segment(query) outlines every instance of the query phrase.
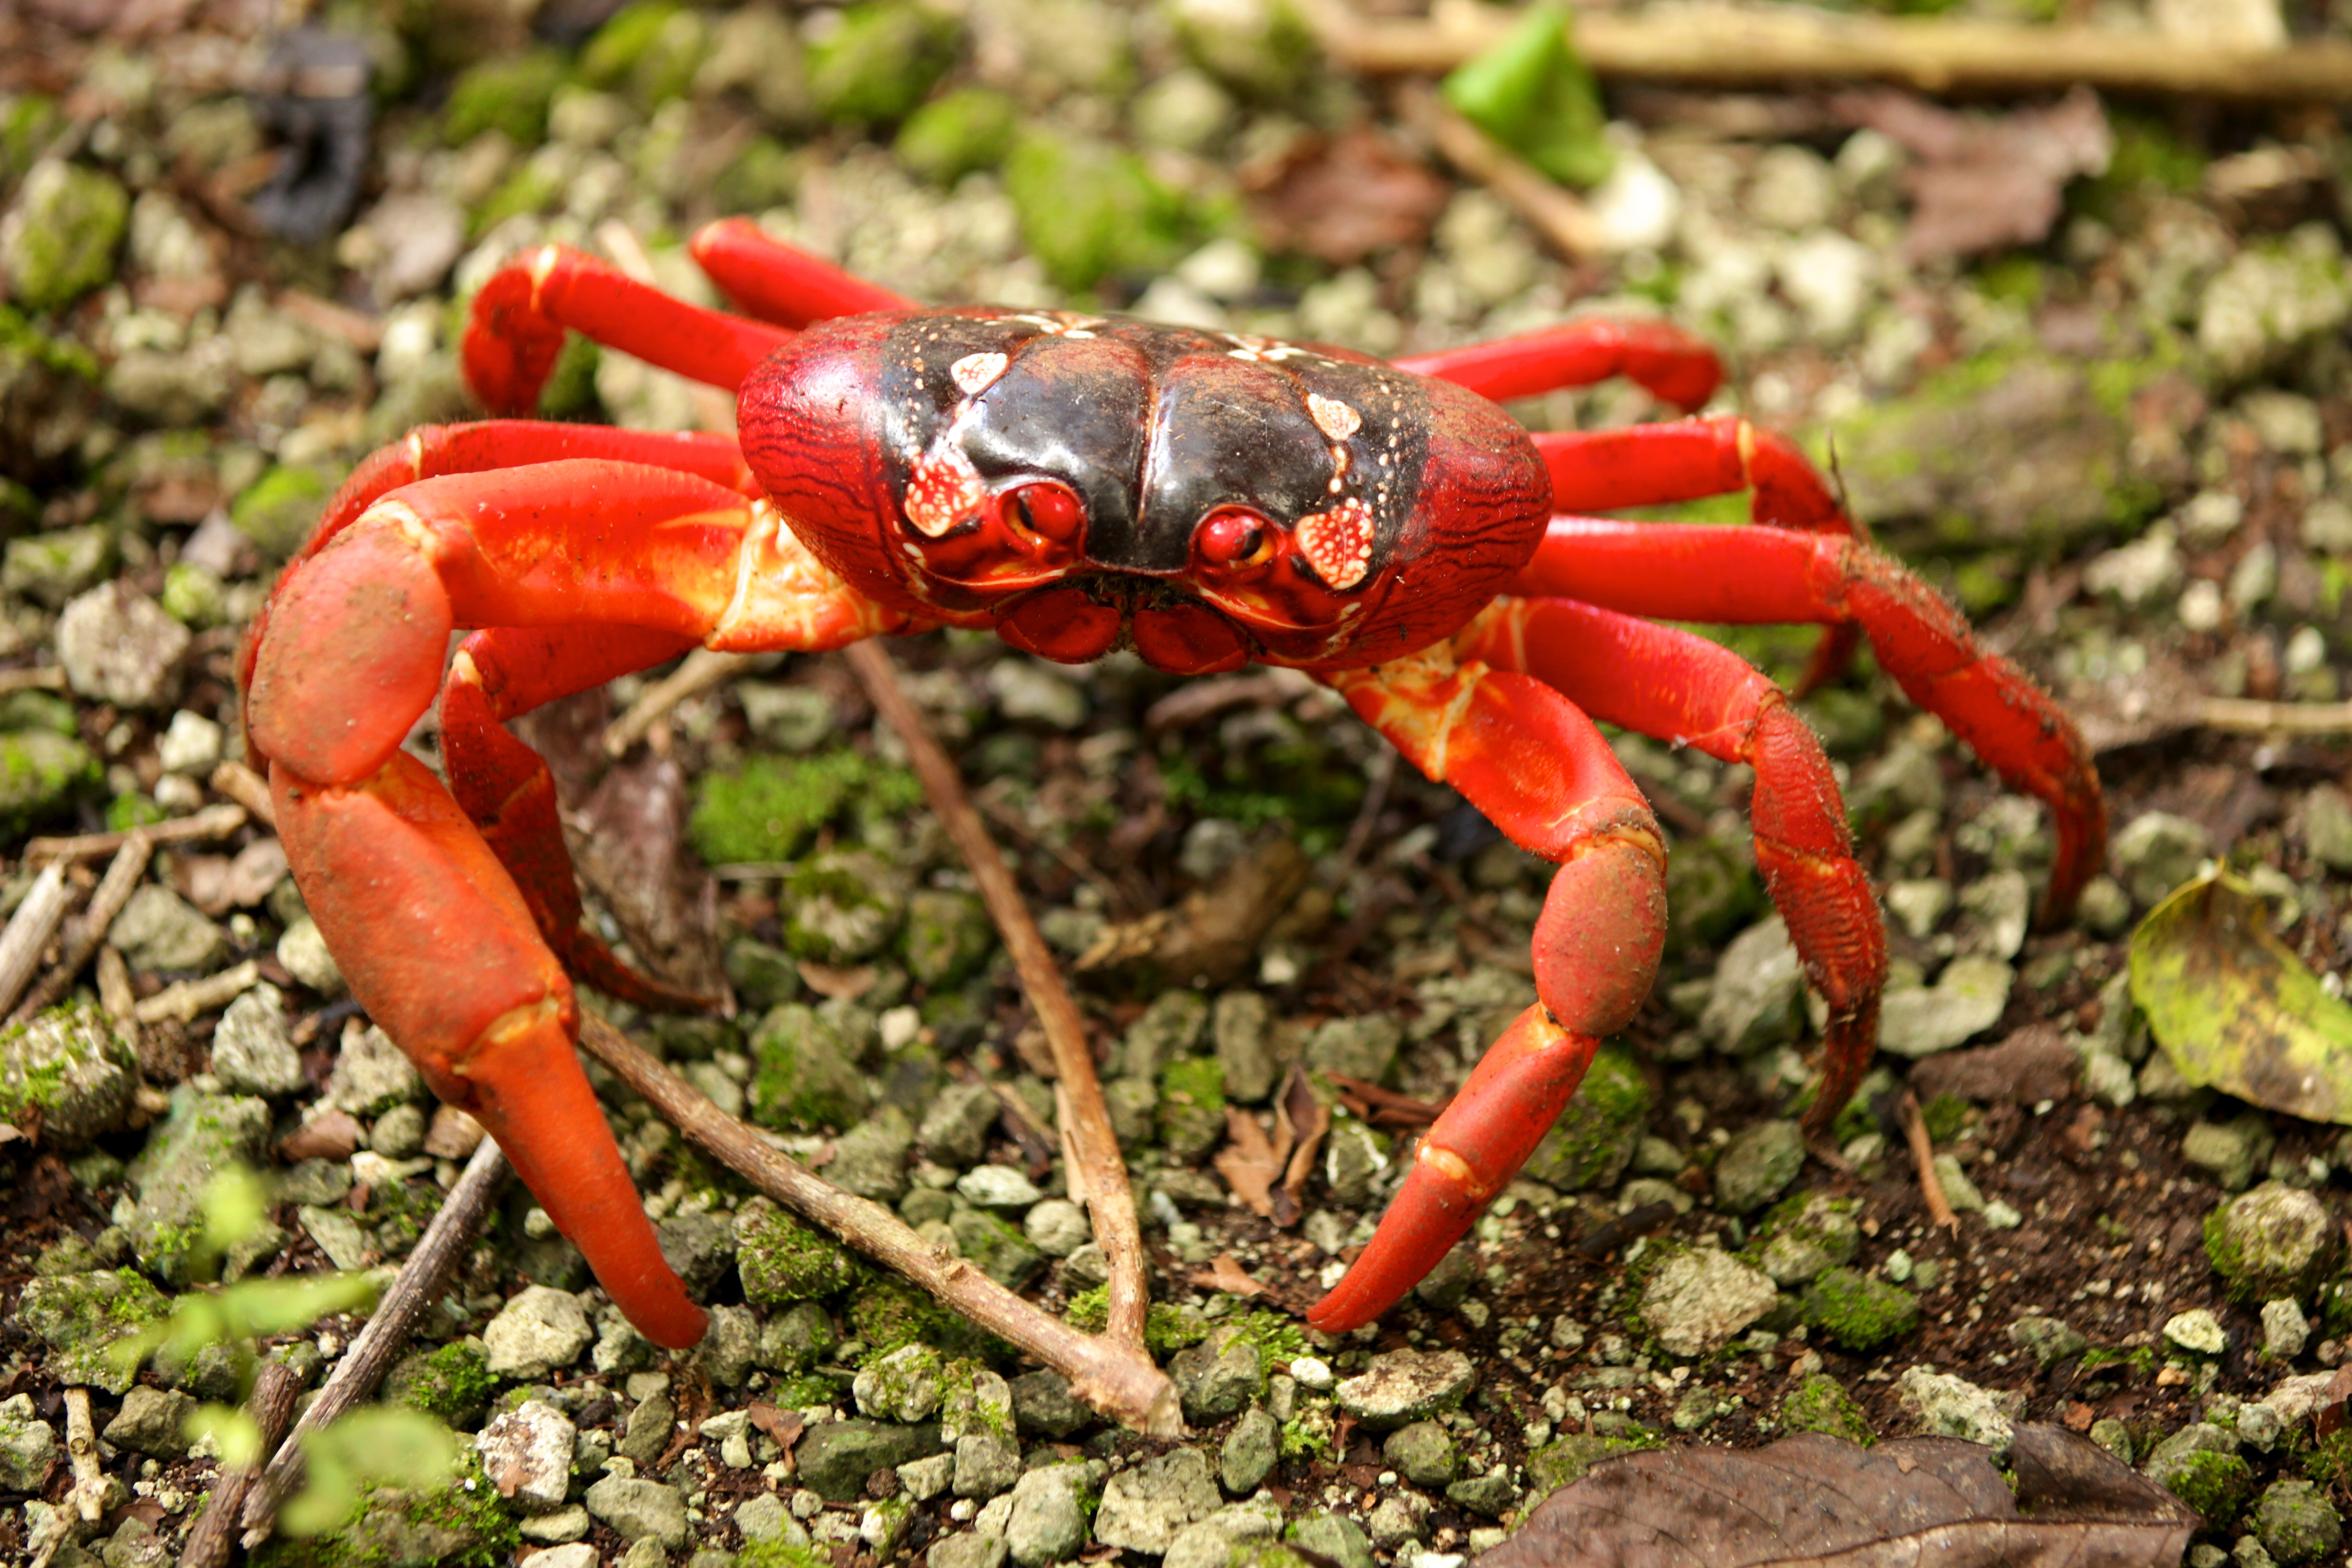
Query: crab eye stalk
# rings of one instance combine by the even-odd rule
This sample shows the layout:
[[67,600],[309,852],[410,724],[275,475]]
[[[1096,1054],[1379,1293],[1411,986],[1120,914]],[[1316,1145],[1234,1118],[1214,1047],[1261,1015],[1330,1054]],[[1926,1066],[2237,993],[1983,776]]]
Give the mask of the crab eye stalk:
[[1069,487],[1055,482],[1041,481],[1024,484],[1003,493],[1000,500],[1001,513],[1005,521],[1021,531],[1065,543],[1072,542],[1085,528],[1086,517],[1084,503]]
[[1276,529],[1259,513],[1237,507],[1226,507],[1212,512],[1199,527],[1195,543],[1203,563],[1228,570],[1244,570],[1263,565],[1273,557]]

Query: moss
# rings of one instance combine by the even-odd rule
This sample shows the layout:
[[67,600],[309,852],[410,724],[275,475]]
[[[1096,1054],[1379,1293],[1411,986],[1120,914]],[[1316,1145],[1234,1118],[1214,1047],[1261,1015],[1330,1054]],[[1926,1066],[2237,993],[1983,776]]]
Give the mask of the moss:
[[1916,1299],[1910,1291],[1849,1268],[1833,1268],[1820,1277],[1803,1299],[1803,1320],[1847,1349],[1864,1353],[1915,1331],[1920,1312]]
[[278,1536],[253,1554],[254,1568],[490,1568],[511,1560],[522,1542],[518,1528],[475,1456],[470,1453],[446,1486],[434,1489],[383,1488],[364,1491],[342,1528],[325,1534],[308,1537]]
[[1181,1058],[1165,1065],[1160,1075],[1156,1117],[1159,1137],[1173,1160],[1192,1161],[1206,1153],[1224,1135],[1226,1101],[1223,1064],[1212,1057]]
[[299,548],[316,523],[331,492],[331,480],[320,471],[304,467],[274,467],[238,497],[231,508],[231,522],[268,555],[282,559]]
[[708,32],[702,18],[692,9],[664,0],[638,0],[615,13],[597,32],[580,57],[580,75],[590,86],[624,91],[639,111],[648,113],[664,103],[686,95],[708,46]]
[[74,799],[92,792],[102,779],[97,756],[78,740],[43,731],[0,736],[0,829],[18,834],[69,805]]
[[[1147,1349],[1159,1360],[1205,1340],[1213,1325],[1195,1313],[1164,1303],[1153,1303],[1147,1308],[1145,1336]],[[1065,1320],[1086,1332],[1101,1332],[1108,1325],[1108,1287],[1101,1285],[1072,1298],[1064,1310]]]
[[2236,1455],[2200,1450],[2183,1455],[2168,1466],[2158,1479],[2175,1495],[2203,1516],[2209,1531],[2224,1531],[2236,1518],[2253,1485],[2249,1463]]
[[489,1372],[484,1353],[462,1342],[449,1343],[419,1358],[396,1396],[411,1407],[436,1417],[456,1429],[478,1424],[498,1385],[499,1379]]
[[847,1314],[851,1334],[865,1344],[867,1361],[912,1343],[941,1344],[951,1339],[950,1315],[934,1300],[913,1287],[892,1279],[877,1279],[857,1290],[849,1302]]
[[1948,1144],[1956,1140],[1971,1117],[1970,1108],[1966,1100],[1948,1092],[1936,1096],[1922,1108],[1922,1118],[1931,1140],[1938,1145]]
[[810,85],[820,112],[829,121],[888,124],[904,120],[928,95],[954,62],[960,34],[955,21],[929,8],[900,0],[883,0],[845,9],[835,32],[808,52]]
[[1024,242],[1056,287],[1070,293],[1088,289],[1107,276],[1140,274],[1168,264],[1178,253],[1190,227],[1181,199],[1154,178],[1138,155],[1109,143],[1032,128],[1024,134],[1004,165],[1005,189],[1019,216]]
[[1594,1434],[1570,1434],[1529,1454],[1527,1460],[1530,1500],[1580,1480],[1592,1464],[1603,1459],[1659,1446],[1659,1437],[1638,1430],[1636,1436],[1604,1436]]
[[540,212],[555,205],[564,193],[562,184],[537,162],[526,162],[505,179],[497,189],[474,208],[468,218],[469,238],[478,239],[511,217]]
[[521,148],[534,147],[545,141],[551,100],[566,78],[564,56],[552,49],[536,49],[510,57],[489,58],[467,69],[453,84],[442,117],[442,133],[448,144],[460,145],[487,132],[498,131]]
[[749,1539],[734,1556],[735,1568],[832,1568],[833,1559],[824,1549],[812,1545],[793,1545],[778,1535],[756,1540]]
[[758,1307],[772,1308],[803,1300],[822,1300],[856,1286],[864,1270],[845,1248],[800,1223],[763,1198],[746,1205],[737,1216],[737,1268],[748,1300]]
[[1805,1379],[1784,1401],[1780,1413],[1780,1425],[1790,1433],[1811,1432],[1839,1437],[1868,1447],[1876,1438],[1860,1407],[1834,1378],[1818,1373]]
[[786,1004],[772,1011],[748,1042],[754,1070],[750,1094],[755,1118],[764,1125],[784,1129],[847,1128],[861,1120],[871,1107],[872,1090],[857,1067],[860,1053],[822,1013],[800,1004]]
[[1239,1331],[1237,1337],[1254,1345],[1259,1354],[1262,1366],[1271,1372],[1307,1353],[1307,1340],[1295,1321],[1283,1313],[1262,1310],[1246,1312],[1230,1325]]
[[710,774],[700,784],[688,833],[705,861],[713,865],[792,859],[856,796],[877,796],[888,809],[906,809],[920,799],[919,787],[906,770],[881,766],[856,751],[842,749],[802,758],[758,757],[733,773]]
[[1301,1398],[1291,1420],[1282,1425],[1278,1441],[1279,1454],[1286,1461],[1328,1461],[1337,1455],[1337,1425],[1329,1401]]
[[967,88],[945,94],[917,110],[905,122],[893,145],[894,155],[911,172],[941,186],[951,185],[966,174],[1000,165],[1016,140],[1022,116],[1020,106],[1006,94],[984,88]]
[[1652,1107],[1652,1092],[1631,1052],[1615,1044],[1599,1049],[1576,1093],[1528,1162],[1528,1174],[1561,1192],[1575,1192],[1614,1183],[1629,1163]]
[[103,371],[94,353],[70,338],[50,336],[36,328],[25,316],[5,303],[0,303],[0,349],[14,349],[52,371],[96,384]]

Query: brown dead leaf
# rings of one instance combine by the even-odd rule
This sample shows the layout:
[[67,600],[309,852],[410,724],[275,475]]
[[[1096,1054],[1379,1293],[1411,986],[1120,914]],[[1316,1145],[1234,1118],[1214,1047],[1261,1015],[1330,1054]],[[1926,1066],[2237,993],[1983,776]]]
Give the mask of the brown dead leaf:
[[1923,1102],[1945,1093],[1980,1102],[2006,1102],[2030,1106],[2044,1100],[2062,1099],[2072,1093],[2080,1060],[2053,1025],[2043,1023],[2023,1027],[1995,1045],[1942,1054],[1922,1059],[1910,1071],[1909,1083]]
[[1374,1082],[1336,1073],[1328,1073],[1324,1076],[1339,1091],[1343,1104],[1361,1120],[1374,1125],[1419,1127],[1433,1122],[1445,1108],[1443,1103],[1425,1101],[1389,1089]]
[[173,857],[173,878],[183,895],[206,915],[217,917],[234,909],[257,906],[288,873],[287,857],[280,842],[275,837],[257,840],[232,857],[218,855],[184,855]]
[[1210,887],[1192,894],[1174,909],[1156,910],[1135,921],[1108,925],[1074,965],[1079,973],[1113,969],[1149,969],[1162,984],[1223,984],[1237,976],[1255,957],[1265,934],[1298,898],[1307,884],[1310,867],[1303,852],[1287,838],[1274,838],[1238,858]]
[[1273,1187],[1284,1175],[1286,1150],[1276,1150],[1252,1113],[1241,1107],[1226,1107],[1229,1142],[1215,1156],[1212,1163],[1231,1190],[1254,1213],[1264,1218],[1274,1216]]
[[1834,106],[1853,123],[1874,128],[1903,146],[1916,160],[1904,176],[1915,205],[1902,249],[1909,260],[1965,255],[2044,239],[2061,211],[2063,188],[2074,176],[2105,173],[2114,143],[2097,94],[2080,86],[2055,104],[1995,115],[1954,112],[1906,93],[1890,90],[1841,95]]
[[789,1473],[795,1466],[794,1447],[804,1429],[804,1421],[799,1411],[782,1408],[765,1401],[755,1400],[751,1403],[748,1413],[752,1425],[774,1441],[782,1451],[782,1462]]
[[1271,250],[1304,253],[1339,267],[1352,266],[1377,250],[1423,243],[1451,195],[1450,186],[1374,127],[1360,123],[1334,138],[1302,136],[1269,167],[1244,175],[1248,210],[1261,239]]
[[879,979],[879,971],[870,965],[845,967],[822,964],[812,960],[801,960],[796,966],[801,978],[816,994],[828,999],[853,1001],[873,988]]
[[1793,1436],[1756,1450],[1692,1447],[1658,1449],[1597,1463],[1578,1481],[1542,1502],[1516,1537],[1479,1558],[1476,1568],[1680,1568],[1696,1562],[1724,1568],[1836,1562],[1843,1568],[1892,1568],[1932,1561],[1941,1568],[2145,1568],[2179,1563],[2200,1520],[2189,1507],[2088,1441],[2054,1426],[2019,1426],[2010,1454],[2017,1477],[2014,1495],[1980,1446],[1947,1438],[1906,1438],[1868,1449],[1816,1433]]
[[1281,1190],[1275,1196],[1274,1218],[1277,1226],[1286,1227],[1298,1223],[1304,1213],[1303,1194],[1321,1143],[1330,1128],[1330,1109],[1317,1096],[1303,1067],[1294,1066],[1281,1102],[1284,1115],[1295,1130],[1296,1142],[1291,1150]]
[[358,1148],[364,1132],[359,1122],[345,1111],[331,1110],[314,1115],[278,1145],[278,1155],[290,1164],[307,1159],[348,1160]]
[[602,897],[642,963],[657,978],[702,996],[719,995],[725,987],[716,941],[717,911],[716,884],[687,845],[685,832],[692,795],[683,771],[673,759],[641,752],[614,765],[577,813],[578,836],[567,835],[582,880]]
[[1221,1253],[1213,1258],[1210,1268],[1193,1274],[1190,1282],[1199,1287],[1244,1298],[1264,1293],[1267,1288],[1249,1275],[1230,1253]]
[[478,1146],[487,1131],[468,1113],[454,1106],[444,1104],[436,1110],[423,1145],[424,1152],[437,1158],[458,1160],[469,1158]]

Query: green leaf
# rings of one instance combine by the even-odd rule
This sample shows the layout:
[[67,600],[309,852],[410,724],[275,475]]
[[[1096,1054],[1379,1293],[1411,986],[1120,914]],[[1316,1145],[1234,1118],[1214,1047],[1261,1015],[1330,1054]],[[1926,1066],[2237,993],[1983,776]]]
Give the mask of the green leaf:
[[184,1435],[193,1441],[211,1437],[224,1470],[249,1468],[266,1457],[262,1452],[262,1433],[254,1416],[243,1408],[217,1404],[204,1404],[189,1413],[184,1421]]
[[1459,113],[1551,178],[1570,186],[1589,187],[1607,178],[1614,157],[1603,135],[1605,120],[1593,79],[1574,48],[1568,10],[1551,0],[1528,7],[1519,24],[1494,47],[1457,68],[1442,82],[1441,93]]
[[461,1453],[454,1436],[432,1417],[410,1409],[362,1406],[308,1435],[303,1443],[310,1485],[281,1511],[278,1527],[289,1536],[314,1535],[338,1527],[345,1521],[367,1487],[394,1484],[423,1490],[447,1476]]
[[2188,1082],[2214,1087],[2252,1103],[2315,1121],[2352,1123],[2352,1006],[2325,992],[2318,979],[2270,930],[2266,908],[2250,885],[2219,870],[2179,888],[2139,925],[2129,944],[2132,996],[2148,1018],[2152,1035]]

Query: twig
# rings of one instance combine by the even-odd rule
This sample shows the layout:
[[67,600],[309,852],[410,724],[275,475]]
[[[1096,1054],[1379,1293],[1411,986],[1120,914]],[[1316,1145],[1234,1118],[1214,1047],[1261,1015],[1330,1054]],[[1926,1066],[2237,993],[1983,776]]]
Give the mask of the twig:
[[1152,703],[1142,718],[1146,735],[1202,721],[1237,706],[1276,706],[1320,689],[1314,680],[1298,671],[1277,666],[1256,673],[1192,680]]
[[1382,747],[1375,758],[1367,791],[1340,852],[1334,875],[1340,881],[1357,865],[1369,844],[1391,789],[1399,763],[1399,754],[1392,747]]
[[32,689],[63,690],[68,683],[62,668],[52,666],[0,671],[0,695],[8,695],[19,691]]
[[1077,1395],[1133,1428],[1155,1436],[1180,1436],[1183,1426],[1173,1385],[1139,1345],[1080,1331],[1005,1289],[960,1258],[940,1256],[886,1207],[832,1186],[772,1147],[595,1014],[583,1014],[580,1044],[682,1132],[763,1192],[940,1299],[952,1310],[1068,1376]]
[[241,828],[248,819],[248,809],[241,804],[225,804],[204,808],[189,816],[136,828],[65,837],[37,837],[27,842],[24,855],[28,861],[69,861],[118,853],[135,836],[144,837],[151,846],[225,837]]
[[[1666,80],[1727,88],[1858,79],[1889,80],[1927,93],[2033,93],[2083,85],[2126,94],[2171,93],[2261,102],[2341,100],[2352,95],[2352,44],[2300,38],[2281,48],[2231,48],[2186,37],[2078,26],[2021,26],[1937,18],[1851,16],[1791,5],[1753,9],[1717,4],[1655,5],[1635,14],[1580,7],[1575,23],[1575,44],[1585,63],[1600,77]],[[1496,43],[1518,19],[1514,12],[1475,5],[1449,7],[1428,22],[1369,19],[1338,0],[1301,0],[1328,52],[1350,68],[1369,74],[1443,73]]]
[[2210,697],[2202,700],[2198,717],[2203,727],[2238,732],[2278,732],[2309,734],[2333,734],[2352,732],[2352,701],[2325,702],[2288,702]]
[[96,1524],[103,1515],[107,1481],[100,1460],[88,1387],[72,1386],[63,1392],[67,1415],[67,1447],[75,1479],[67,1500],[86,1523]]
[[65,881],[63,863],[53,863],[42,870],[0,934],[0,1008],[11,1008],[29,983],[42,955],[65,916],[75,892]]
[[97,954],[95,974],[101,1007],[119,1026],[136,1028],[136,997],[131,986],[126,960],[117,949],[101,945]]
[[386,1368],[404,1345],[417,1317],[440,1296],[502,1186],[509,1168],[494,1141],[484,1139],[363,1329],[299,1420],[277,1448],[259,1484],[246,1500],[241,1511],[245,1547],[250,1551],[268,1538],[272,1520],[301,1471],[301,1436],[326,1425],[372,1394]]
[[93,957],[115,918],[141,883],[152,853],[152,838],[135,831],[119,850],[81,915],[72,923],[59,961],[26,996],[8,1017],[12,1023],[37,1013],[63,996],[85,964]]
[[211,788],[246,807],[255,818],[274,830],[277,825],[275,803],[266,780],[252,768],[241,763],[231,761],[219,763],[209,779]]
[[1404,119],[1464,174],[1486,185],[1566,257],[1576,260],[1603,249],[1603,238],[1597,222],[1581,200],[1507,151],[1447,105],[1425,84],[1412,81],[1399,88],[1396,103]]
[[[178,1568],[223,1568],[232,1549],[244,1500],[261,1475],[258,1466],[245,1466],[221,1475],[208,1495],[206,1505],[184,1542]],[[303,1379],[290,1365],[272,1361],[261,1368],[248,1404],[261,1436],[260,1453],[272,1453],[284,1438]]]
[[1130,1348],[1142,1346],[1148,1292],[1145,1258],[1126,1168],[1105,1103],[1081,1016],[1006,865],[966,795],[956,768],[933,739],[899,682],[894,663],[877,642],[868,640],[843,650],[877,710],[898,735],[932,808],[966,860],[1049,1041],[1060,1082],[1067,1089],[1071,1142],[1083,1169],[1082,1183],[1095,1203],[1090,1215],[1109,1271],[1108,1334]]
[[655,724],[680,703],[728,680],[756,656],[697,648],[688,653],[672,673],[647,689],[629,709],[608,724],[601,740],[605,755],[618,759],[648,734]]
[[213,1008],[226,1005],[257,984],[261,977],[258,961],[248,960],[230,969],[210,976],[179,982],[135,1004],[132,1016],[139,1024],[152,1024],[173,1018],[184,1023]]
[[1958,1215],[1951,1208],[1935,1170],[1933,1145],[1915,1095],[1906,1089],[1898,1105],[1898,1115],[1913,1157],[1923,1195],[1933,1225],[1957,1231],[1958,1225]]

